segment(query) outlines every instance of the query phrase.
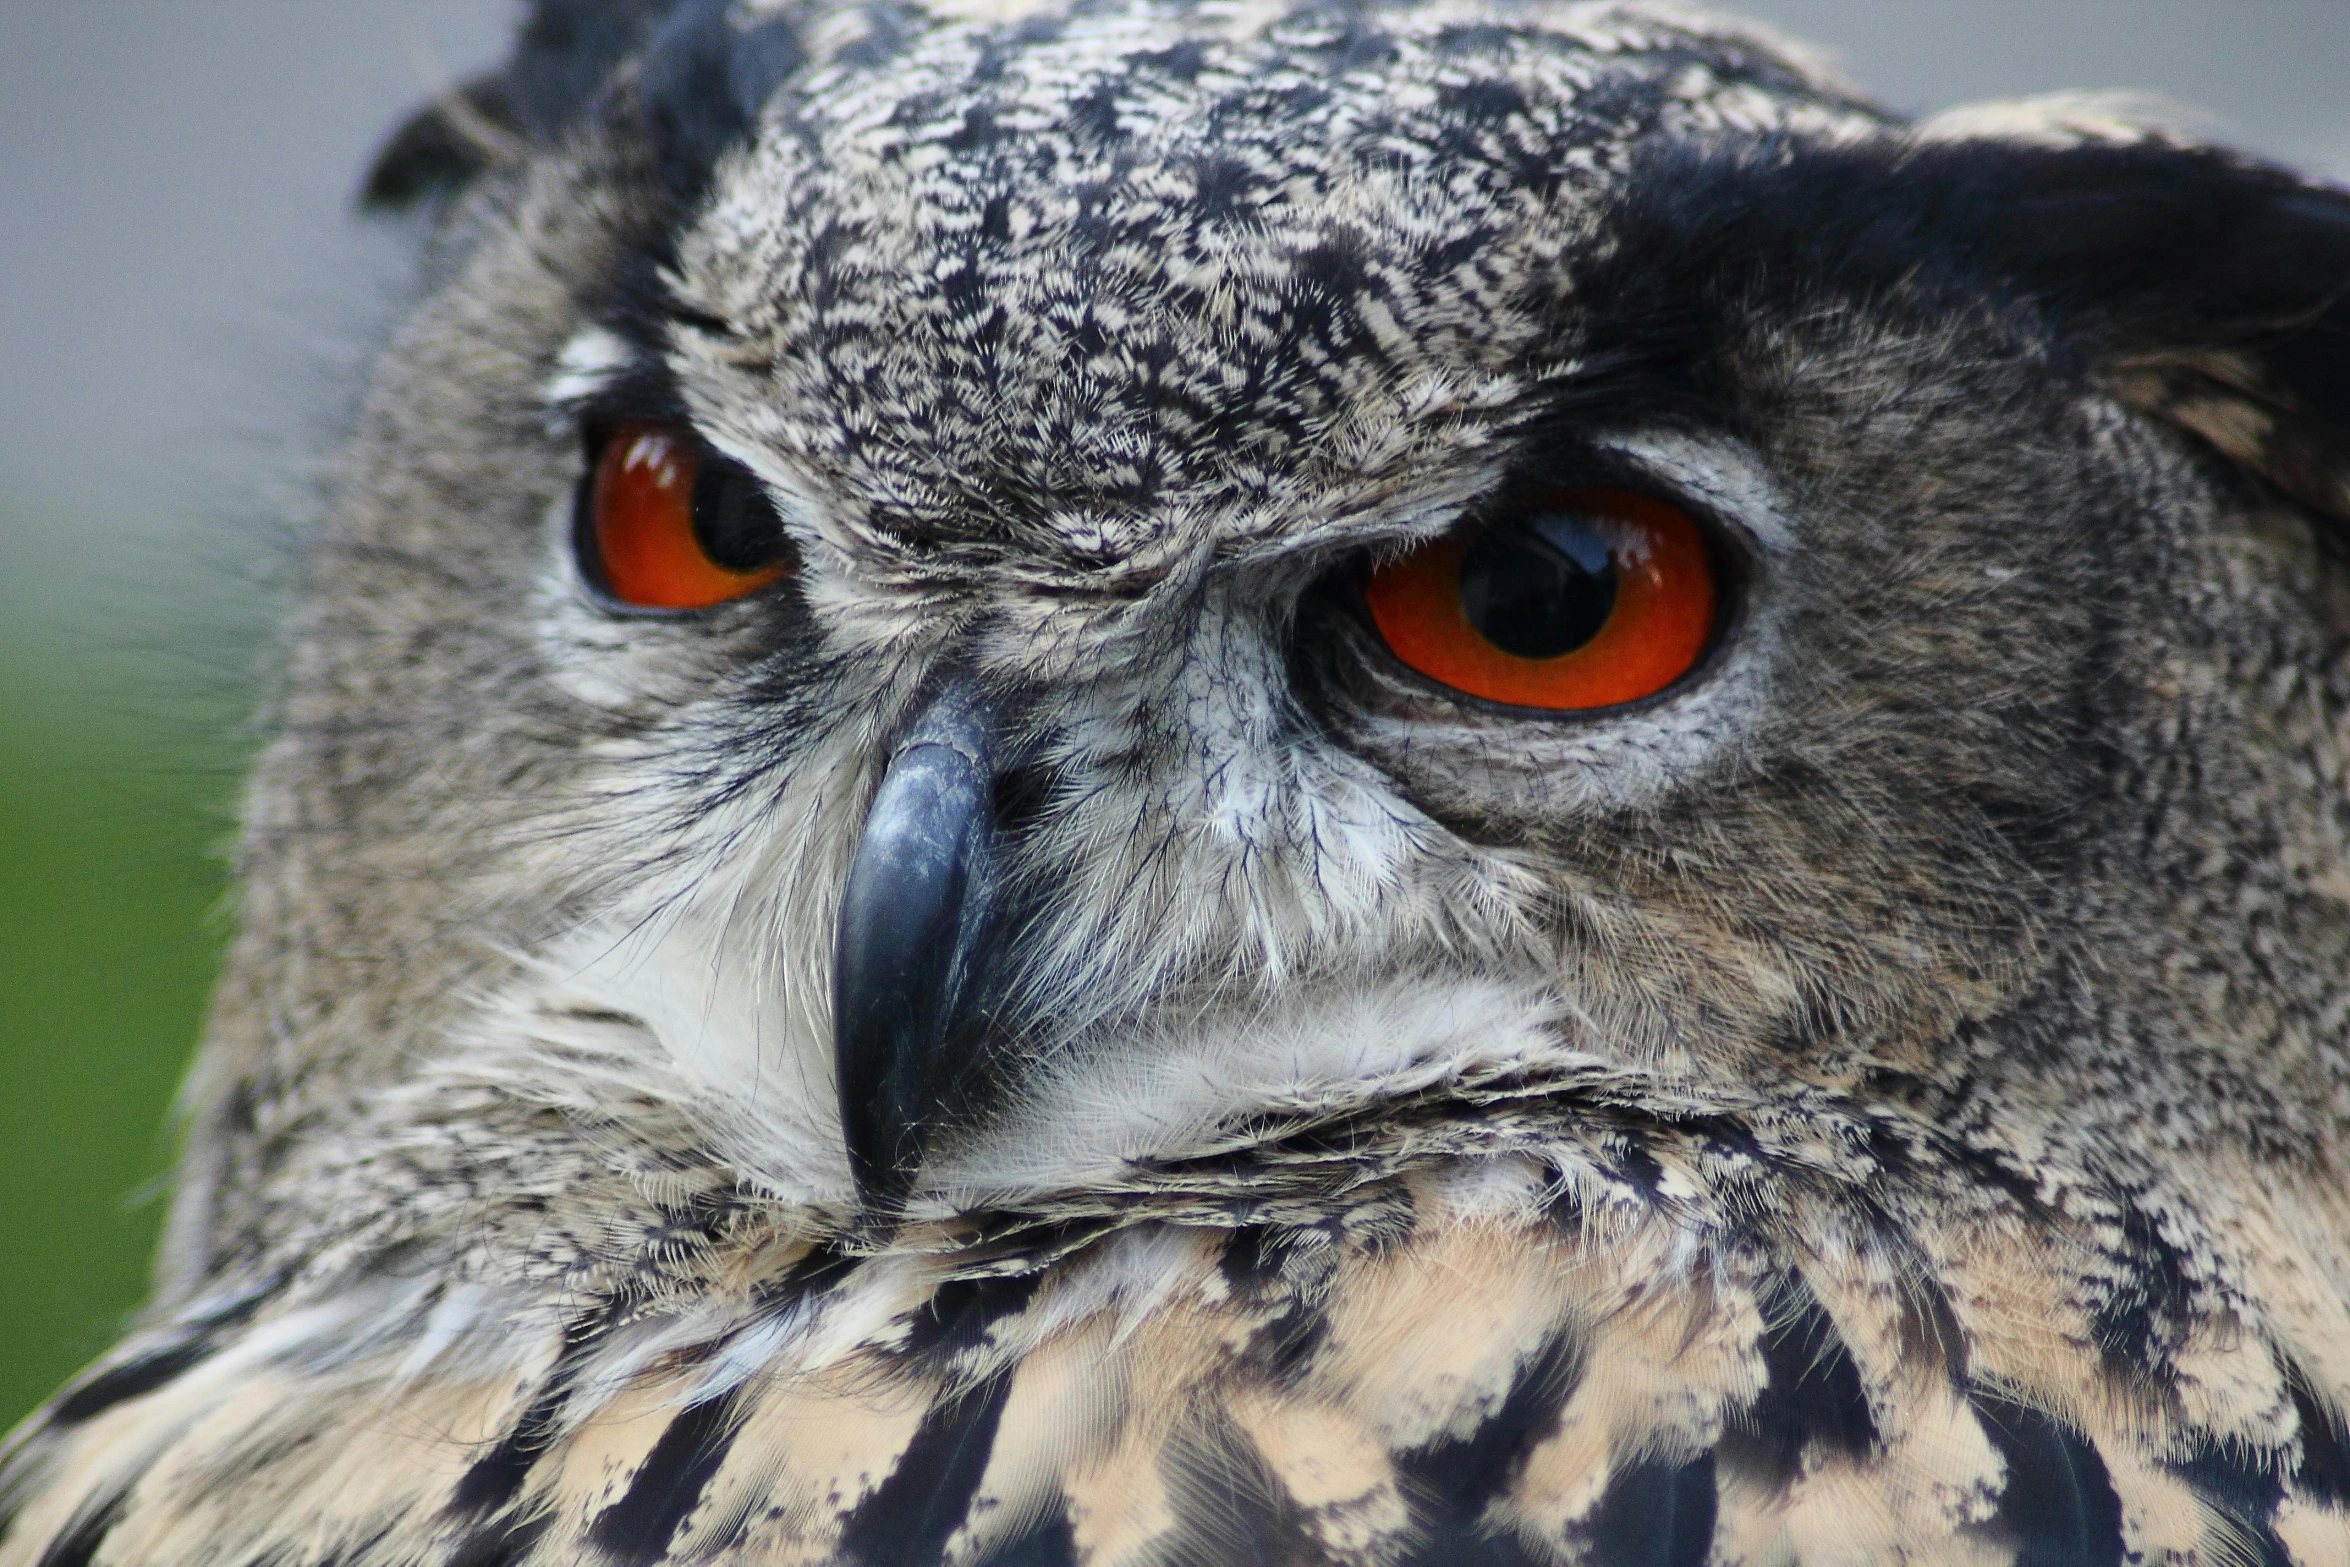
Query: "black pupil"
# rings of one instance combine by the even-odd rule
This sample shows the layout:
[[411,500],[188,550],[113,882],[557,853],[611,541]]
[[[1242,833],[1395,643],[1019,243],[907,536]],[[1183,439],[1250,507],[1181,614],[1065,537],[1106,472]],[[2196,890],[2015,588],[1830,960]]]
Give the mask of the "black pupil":
[[1599,520],[1571,512],[1542,510],[1490,526],[1472,543],[1463,558],[1460,575],[1461,603],[1471,627],[1500,650],[1527,659],[1548,659],[1570,653],[1592,641],[1607,623],[1615,602],[1618,581],[1608,538]]
[[723,459],[705,456],[696,475],[692,498],[692,521],[696,539],[712,564],[733,572],[751,572],[772,564],[783,553],[784,541],[780,522],[761,484],[743,467]]

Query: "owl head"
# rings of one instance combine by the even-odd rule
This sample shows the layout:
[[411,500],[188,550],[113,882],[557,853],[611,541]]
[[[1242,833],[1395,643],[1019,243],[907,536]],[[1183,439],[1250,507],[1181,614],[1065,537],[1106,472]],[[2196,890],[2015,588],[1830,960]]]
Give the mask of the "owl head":
[[396,1214],[423,1235],[454,1171],[486,1159],[538,1190],[581,1159],[697,1157],[842,1225],[1114,1189],[1137,1167],[1217,1151],[1242,1167],[1276,1130],[1400,1113],[1475,1121],[1495,1093],[1604,1082],[1628,1104],[1884,1103],[1975,1130],[2018,1170],[2141,1162],[2170,1147],[2327,1161],[2338,1150],[2350,979],[2344,744],[2350,198],[2244,159],[2049,103],[1902,124],[1748,31],[1621,6],[1267,11],[1115,3],[1010,18],[880,7],[541,0],[509,63],[411,122],[372,172],[370,200],[429,209],[425,296],[384,357],[317,545],[245,831],[243,925],[194,1092],[196,1128],[171,1265],[183,1280]]

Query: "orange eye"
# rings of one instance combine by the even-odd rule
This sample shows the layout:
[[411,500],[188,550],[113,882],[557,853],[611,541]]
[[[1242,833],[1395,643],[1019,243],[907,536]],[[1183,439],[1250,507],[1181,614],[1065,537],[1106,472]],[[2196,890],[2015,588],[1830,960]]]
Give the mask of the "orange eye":
[[1713,561],[1696,523],[1682,511],[1650,497],[1622,490],[1592,489],[1549,493],[1483,525],[1438,539],[1372,572],[1364,594],[1372,621],[1390,650],[1410,668],[1458,692],[1499,703],[1553,710],[1587,710],[1631,702],[1663,690],[1694,666],[1712,638],[1719,599]]
[[698,443],[680,426],[652,421],[626,421],[615,426],[604,440],[591,475],[580,541],[584,565],[593,584],[623,605],[660,610],[699,610],[747,595],[780,580],[790,569],[787,538],[763,488],[749,472],[733,462],[704,455]]

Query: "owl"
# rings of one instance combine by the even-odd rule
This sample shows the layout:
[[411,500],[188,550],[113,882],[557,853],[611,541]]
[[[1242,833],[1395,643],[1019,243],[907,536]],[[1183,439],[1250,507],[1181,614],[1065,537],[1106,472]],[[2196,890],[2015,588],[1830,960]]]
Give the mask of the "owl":
[[537,0],[508,61],[399,130],[366,185],[422,235],[417,303],[381,354],[314,541],[243,823],[239,931],[186,1099],[186,1145],[151,1305],[115,1349],[16,1432],[0,1497],[6,1567],[2117,1567],[2343,1567],[2350,1532],[2350,196],[2076,99],[1895,119],[1758,31],[1623,0],[1089,0],[1006,11],[963,0]]

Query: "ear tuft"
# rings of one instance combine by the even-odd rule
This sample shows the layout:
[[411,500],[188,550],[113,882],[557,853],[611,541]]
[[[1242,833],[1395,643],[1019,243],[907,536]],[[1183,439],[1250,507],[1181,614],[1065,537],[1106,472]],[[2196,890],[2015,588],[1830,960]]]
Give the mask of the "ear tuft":
[[[1974,176],[1986,182],[1976,253],[2006,279],[2042,300],[2126,402],[2191,433],[2301,503],[2350,522],[2350,193],[2230,153],[2149,136],[2131,142],[2085,141],[2064,148],[1966,143],[1994,160]],[[1945,141],[1916,155],[1928,159],[1962,145]]]
[[517,160],[525,143],[504,75],[492,74],[468,81],[409,117],[372,159],[359,196],[361,207],[373,211],[408,210],[428,198],[464,186],[489,169]]
[[2184,146],[2202,141],[2212,122],[2207,113],[2159,95],[2124,91],[2072,91],[1960,105],[1918,121],[1911,129],[1911,137],[1920,143],[1997,142],[2047,149],[2066,149],[2092,145],[2125,146],[2159,141]]
[[2306,183],[2280,170],[2199,154],[2198,178],[2228,187],[2147,240],[2151,249],[2167,241],[2193,252],[2180,258],[2181,289],[2153,291],[2133,325],[2126,315],[2106,368],[2121,398],[2188,431],[2299,502],[2338,520],[2350,521],[2350,192]]
[[[2115,360],[2110,367],[2114,392],[2127,404],[2194,434],[2236,465],[2255,473],[2301,505],[2350,523],[2350,407],[2315,405],[2270,371],[2257,351],[2216,348],[2200,352],[2157,352]],[[2337,351],[2350,355],[2350,340],[2336,328]]]
[[678,5],[678,0],[534,0],[509,60],[497,70],[471,80],[417,112],[394,133],[370,165],[359,199],[369,210],[399,210],[459,188],[488,171],[515,161],[529,149],[556,144],[599,97],[623,61],[636,52]]

